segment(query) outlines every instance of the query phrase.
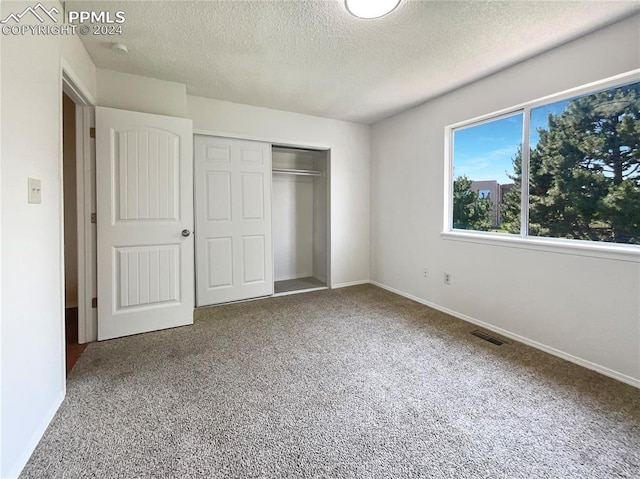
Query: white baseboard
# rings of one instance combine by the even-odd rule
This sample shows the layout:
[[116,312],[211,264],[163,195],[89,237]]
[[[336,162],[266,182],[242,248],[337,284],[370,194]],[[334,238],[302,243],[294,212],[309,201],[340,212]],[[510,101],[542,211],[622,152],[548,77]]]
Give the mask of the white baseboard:
[[546,345],[477,319],[441,306],[413,295],[404,292],[375,281],[371,280],[370,283],[381,288],[412,300],[455,317],[483,328],[525,344],[545,352],[602,374],[640,389],[640,380],[620,373],[608,368]]
[[335,284],[331,285],[331,289],[335,289],[347,287],[371,283],[371,281],[367,280],[360,280],[358,281],[348,282]]
[[28,442],[24,450],[5,479],[17,479],[27,463],[56,413],[65,397],[65,391],[62,390],[45,416],[39,426],[34,432]]

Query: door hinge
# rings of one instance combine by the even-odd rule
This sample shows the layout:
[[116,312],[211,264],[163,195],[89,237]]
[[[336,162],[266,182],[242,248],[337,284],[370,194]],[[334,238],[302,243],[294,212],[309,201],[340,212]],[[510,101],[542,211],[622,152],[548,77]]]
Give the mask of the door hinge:
[[93,297],[95,298],[92,298],[92,308],[97,308],[97,297]]
[[91,213],[90,217],[90,221],[92,224],[96,224],[97,220],[97,218],[96,213]]
[[95,139],[96,135],[96,129],[94,127],[90,127],[89,132],[89,134],[90,138]]

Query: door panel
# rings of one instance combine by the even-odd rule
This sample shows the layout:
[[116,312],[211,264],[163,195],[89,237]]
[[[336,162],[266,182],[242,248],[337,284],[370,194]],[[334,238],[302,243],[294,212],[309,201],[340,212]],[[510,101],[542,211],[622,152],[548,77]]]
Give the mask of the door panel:
[[242,220],[264,220],[264,187],[265,179],[263,174],[259,173],[241,173],[242,187],[242,197],[241,201],[242,207]]
[[197,305],[201,306],[245,299],[273,294],[273,277],[271,231],[271,145],[264,143],[195,135],[195,152],[196,243],[196,273]]
[[194,291],[193,271],[194,251],[194,236],[182,236],[181,231],[193,231],[192,134],[191,120],[97,107],[96,114],[98,269],[98,339],[100,340],[189,324],[193,323]]
[[232,244],[233,240],[231,237],[221,237],[219,238],[211,238],[207,239],[208,254],[207,259],[209,284],[208,285],[209,289],[224,287],[233,287],[233,248]]
[[118,181],[113,184],[115,197],[119,198],[118,220],[138,220],[145,219],[168,220],[178,220],[180,182],[179,169],[180,154],[179,149],[180,136],[171,133],[149,129],[134,131],[118,131],[115,144],[117,159],[116,165]]
[[242,267],[243,275],[242,285],[246,285],[265,281],[266,276],[265,239],[263,235],[257,235],[255,236],[242,236],[242,242],[243,252],[242,257],[243,263]]
[[249,148],[241,148],[240,152],[241,156],[241,162],[250,164],[263,165],[265,160],[263,153],[261,150]]
[[115,308],[116,312],[135,306],[148,305],[170,302],[177,302],[180,296],[179,285],[180,258],[179,245],[169,246],[114,248],[116,271],[116,277],[119,281],[119,289]]
[[212,221],[231,221],[231,176],[230,172],[223,172],[209,171],[207,174],[206,197],[207,203],[207,220]]

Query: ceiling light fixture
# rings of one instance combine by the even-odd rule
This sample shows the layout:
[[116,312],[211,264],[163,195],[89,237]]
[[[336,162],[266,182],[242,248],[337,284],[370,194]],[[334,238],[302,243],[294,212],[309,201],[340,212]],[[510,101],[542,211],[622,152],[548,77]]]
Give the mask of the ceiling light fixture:
[[382,17],[393,11],[399,4],[401,0],[345,0],[345,4],[348,11],[353,15],[360,18],[369,19]]

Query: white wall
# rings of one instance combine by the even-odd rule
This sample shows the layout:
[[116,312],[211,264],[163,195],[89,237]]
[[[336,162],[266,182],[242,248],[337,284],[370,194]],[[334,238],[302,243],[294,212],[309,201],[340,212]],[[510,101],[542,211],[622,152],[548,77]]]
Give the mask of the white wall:
[[[3,149],[3,123],[2,119],[3,91],[3,76],[4,68],[2,67],[3,35],[0,34],[0,477],[4,476],[4,449],[2,445],[4,441],[4,429],[3,424],[4,410],[3,406],[4,386],[2,381],[3,373],[2,364],[4,364],[4,350],[3,331],[2,324],[4,323],[3,316],[2,300],[3,294],[3,277],[2,273],[3,269],[2,253],[3,249],[2,238],[3,234],[2,222],[3,200],[2,189],[3,167],[4,160]],[[0,5],[0,15],[3,13]],[[6,466],[8,471],[9,466]]]
[[[17,37],[3,35],[1,47],[1,164],[2,297],[1,312],[1,451],[0,477],[9,478],[17,476],[63,398],[65,387],[65,368],[63,338],[62,207],[61,107],[62,103],[61,62],[62,57],[93,95],[96,90],[94,65],[77,37],[34,36],[26,35]],[[42,182],[42,204],[27,204],[27,177],[39,178]],[[2,19],[11,12],[19,12],[31,3],[3,2],[1,6]]]
[[163,115],[182,117],[186,117],[186,86],[183,84],[102,69],[97,69],[97,86],[98,96],[97,101],[99,106]]
[[313,179],[308,177],[298,177],[274,175],[272,185],[272,215],[274,259],[274,280],[278,281],[299,278],[309,277],[313,275]]
[[230,134],[283,144],[300,145],[331,148],[330,188],[331,214],[331,280],[332,286],[365,281],[369,279],[369,252],[370,130],[369,126],[293,113],[192,96],[187,96],[188,116],[194,120],[194,129]]
[[[184,85],[155,79],[98,69],[98,105],[144,112],[191,118],[194,122],[194,129],[289,145],[324,147],[331,149],[331,259],[331,278],[333,286],[367,281],[369,277],[369,254],[370,126],[358,124],[187,95]],[[182,109],[186,97],[186,112]]]
[[[640,67],[640,17],[636,16],[553,50],[372,126],[372,191],[371,276],[372,280],[409,295],[537,343],[541,347],[640,386],[640,264],[636,263],[446,240],[440,237],[443,223],[444,133],[445,126]],[[445,270],[453,275],[453,285],[444,286],[442,276]],[[423,267],[429,267],[430,277],[423,279]]]

